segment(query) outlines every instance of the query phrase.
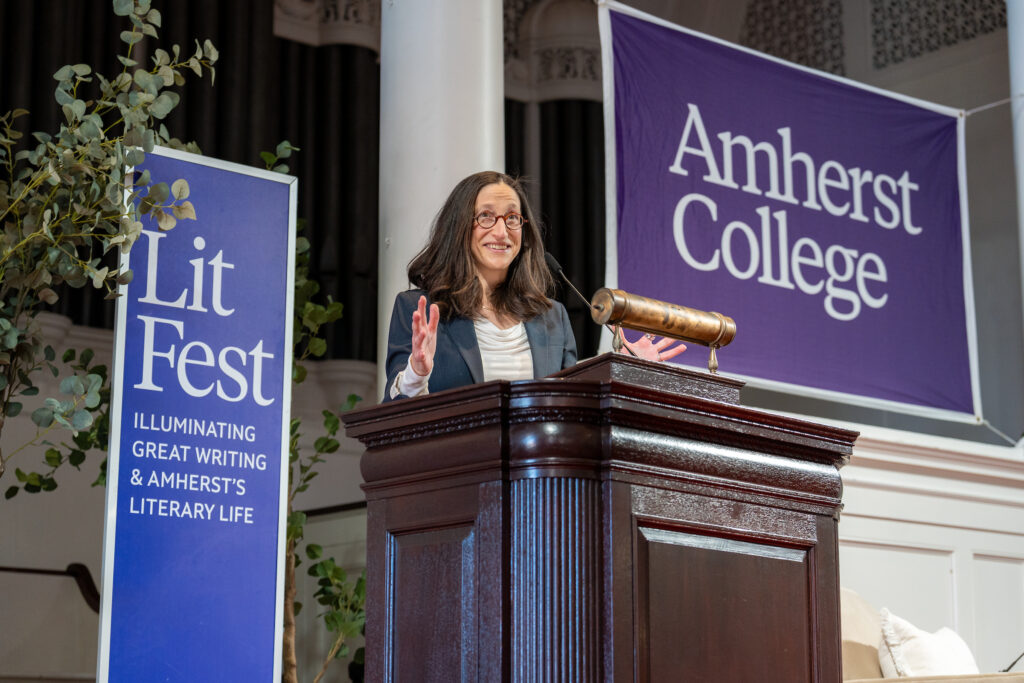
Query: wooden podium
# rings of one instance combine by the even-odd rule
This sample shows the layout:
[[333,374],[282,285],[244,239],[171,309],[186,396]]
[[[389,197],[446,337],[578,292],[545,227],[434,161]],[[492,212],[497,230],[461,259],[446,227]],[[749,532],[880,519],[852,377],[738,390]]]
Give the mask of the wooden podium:
[[368,506],[366,672],[371,681],[691,681],[703,683],[841,681],[837,530],[842,488],[838,469],[849,459],[856,433],[740,407],[740,381],[609,354],[579,364],[554,379],[514,382],[497,381],[346,413],[347,433],[367,445],[361,464]]

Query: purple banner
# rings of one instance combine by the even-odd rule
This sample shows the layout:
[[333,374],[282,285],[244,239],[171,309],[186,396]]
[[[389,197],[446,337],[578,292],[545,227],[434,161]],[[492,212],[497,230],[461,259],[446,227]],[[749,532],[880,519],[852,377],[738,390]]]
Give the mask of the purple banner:
[[[612,9],[603,19],[603,50],[611,50],[613,82],[606,76],[606,99],[614,102],[617,286],[628,292],[732,316],[739,327],[735,341],[718,354],[723,372],[828,397],[855,396],[860,404],[977,415],[973,365],[973,314],[970,310],[962,181],[962,120],[955,111],[920,103],[800,68],[701,36]],[[708,354],[693,345],[677,362],[703,368]]]

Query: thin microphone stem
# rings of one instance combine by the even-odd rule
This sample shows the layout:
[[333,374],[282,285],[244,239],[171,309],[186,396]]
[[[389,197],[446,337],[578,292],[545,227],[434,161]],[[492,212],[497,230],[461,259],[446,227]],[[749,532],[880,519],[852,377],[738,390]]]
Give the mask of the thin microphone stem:
[[586,305],[589,310],[593,306],[588,299],[574,286],[572,282],[568,279],[563,270],[559,269],[558,273],[564,282],[569,285],[569,286]]
[[[550,270],[556,272],[560,277],[576,294],[589,310],[594,307],[591,303],[573,284],[565,274],[563,269],[554,257],[549,252],[545,252],[545,260]],[[614,338],[619,332],[614,326],[607,324],[604,326],[611,331]],[[623,346],[632,357],[638,357],[637,354],[624,343]]]

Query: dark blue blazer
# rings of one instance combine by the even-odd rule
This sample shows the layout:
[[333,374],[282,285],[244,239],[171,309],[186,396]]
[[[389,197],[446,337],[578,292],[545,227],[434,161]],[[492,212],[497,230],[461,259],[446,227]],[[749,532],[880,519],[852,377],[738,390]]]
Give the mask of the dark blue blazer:
[[[484,381],[482,362],[473,321],[462,316],[446,321],[439,321],[433,371],[429,381],[429,389],[431,393]],[[545,312],[524,323],[533,361],[534,378],[541,378],[576,364],[577,352],[574,335],[564,306],[559,302],[551,301],[552,306]],[[403,292],[396,297],[390,326],[386,364],[387,376],[383,401],[390,401],[390,389],[398,373],[405,369],[411,352],[412,318],[420,296],[427,296],[429,306],[430,300],[425,291],[416,289]]]

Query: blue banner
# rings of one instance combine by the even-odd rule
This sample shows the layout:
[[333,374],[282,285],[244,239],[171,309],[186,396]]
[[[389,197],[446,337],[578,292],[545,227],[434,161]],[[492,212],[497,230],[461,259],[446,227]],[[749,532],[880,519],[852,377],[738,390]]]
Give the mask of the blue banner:
[[[899,96],[791,64],[673,26],[611,2],[601,12],[609,157],[610,241],[609,283],[629,292],[732,316],[738,325],[736,340],[718,354],[722,370],[759,386],[924,415],[971,421],[980,417],[976,363],[964,175],[962,112]],[[675,361],[702,368],[707,354],[693,347]]]
[[150,216],[143,216],[143,233],[122,260],[134,273],[133,281],[121,289],[116,334],[98,678],[102,681],[275,681],[280,679],[284,542],[290,400],[295,178],[178,152],[159,150],[148,155],[143,166],[154,182],[187,179],[197,220],[181,220],[165,233]]

